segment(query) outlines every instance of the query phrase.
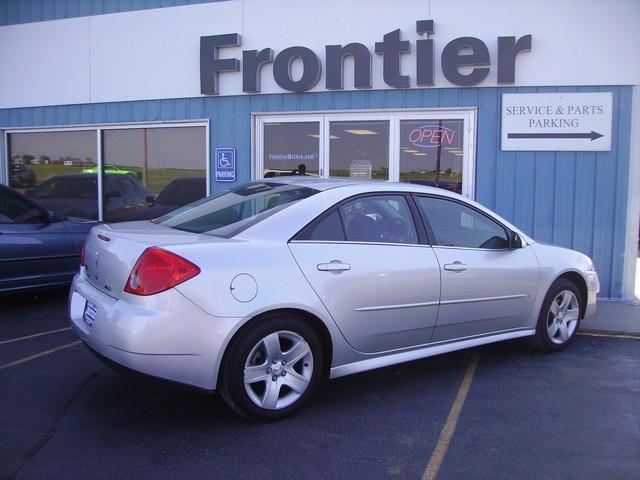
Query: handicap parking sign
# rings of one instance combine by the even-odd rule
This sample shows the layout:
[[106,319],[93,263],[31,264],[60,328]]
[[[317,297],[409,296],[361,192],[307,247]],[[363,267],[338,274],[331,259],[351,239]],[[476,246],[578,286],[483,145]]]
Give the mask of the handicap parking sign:
[[218,182],[234,182],[236,179],[236,148],[215,148],[215,180]]

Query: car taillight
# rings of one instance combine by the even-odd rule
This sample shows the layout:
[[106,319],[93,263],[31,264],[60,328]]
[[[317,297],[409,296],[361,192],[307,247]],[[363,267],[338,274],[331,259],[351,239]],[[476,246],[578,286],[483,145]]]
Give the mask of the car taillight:
[[200,273],[200,268],[182,257],[158,247],[149,247],[141,255],[134,266],[123,291],[136,295],[146,296],[156,294],[169,289],[192,278]]

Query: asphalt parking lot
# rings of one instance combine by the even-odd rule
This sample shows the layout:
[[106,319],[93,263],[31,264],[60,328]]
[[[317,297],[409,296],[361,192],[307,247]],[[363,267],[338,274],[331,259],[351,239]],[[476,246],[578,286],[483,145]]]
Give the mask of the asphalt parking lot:
[[465,351],[335,380],[326,384],[315,401],[292,418],[269,424],[248,423],[232,414],[219,398],[115,374],[94,358],[67,327],[65,290],[0,298],[0,479],[100,478],[270,478],[293,479],[322,478],[369,479],[386,478],[417,479],[424,478],[615,479],[638,478],[640,462],[640,339],[636,336],[617,337],[582,335],[562,354],[539,354],[520,341]]

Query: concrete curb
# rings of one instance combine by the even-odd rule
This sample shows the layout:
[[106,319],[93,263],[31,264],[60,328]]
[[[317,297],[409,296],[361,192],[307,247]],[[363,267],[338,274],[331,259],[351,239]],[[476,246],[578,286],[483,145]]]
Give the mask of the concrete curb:
[[636,335],[640,335],[640,302],[598,299],[597,310],[595,314],[586,318],[581,322],[580,331],[585,332],[616,334]]

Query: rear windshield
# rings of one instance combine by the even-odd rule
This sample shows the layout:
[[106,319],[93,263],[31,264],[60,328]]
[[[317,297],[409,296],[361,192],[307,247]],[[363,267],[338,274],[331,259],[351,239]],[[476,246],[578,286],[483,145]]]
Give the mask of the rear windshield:
[[186,177],[184,178],[178,178],[169,183],[158,195],[156,199],[156,203],[172,203],[185,205],[206,197],[206,181],[205,177]]
[[63,177],[53,177],[34,189],[32,195],[34,198],[70,198],[93,199],[97,198],[97,176],[94,174],[88,174],[85,176]]
[[263,182],[252,182],[241,186],[233,190],[222,192],[183,207],[153,221],[155,223],[180,230],[196,233],[204,233],[228,238],[261,221],[272,214],[300,200],[315,194],[318,190],[301,186],[277,183]]

